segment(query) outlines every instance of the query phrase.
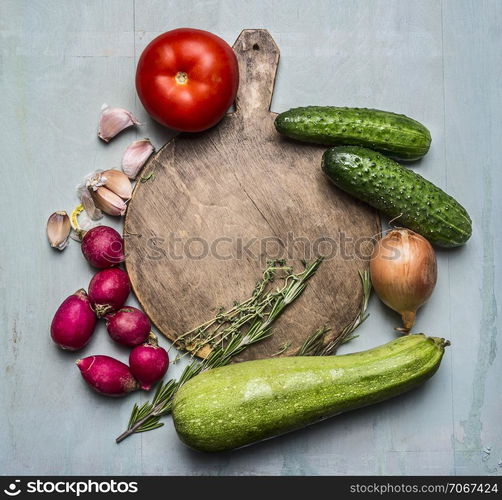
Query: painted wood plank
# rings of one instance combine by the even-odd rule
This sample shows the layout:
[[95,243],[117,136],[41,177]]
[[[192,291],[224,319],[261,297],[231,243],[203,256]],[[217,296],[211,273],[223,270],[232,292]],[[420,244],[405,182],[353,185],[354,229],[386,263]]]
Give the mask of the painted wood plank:
[[81,353],[63,353],[51,343],[48,330],[53,313],[63,298],[88,284],[92,271],[81,257],[79,245],[74,242],[61,254],[49,248],[46,240],[45,225],[48,215],[58,209],[71,210],[77,203],[74,188],[81,178],[93,169],[119,165],[121,153],[134,134],[126,133],[108,147],[96,139],[96,130],[99,110],[103,102],[133,108],[134,92],[124,82],[129,81],[134,70],[133,2],[76,1],[61,2],[30,1],[24,2],[2,2],[1,29],[1,93],[3,118],[8,125],[1,134],[3,193],[0,200],[4,221],[0,248],[2,267],[1,289],[2,329],[0,353],[3,380],[2,385],[0,440],[0,474],[136,473],[140,462],[140,441],[131,441],[121,450],[112,441],[130,411],[130,400],[106,400],[88,390],[79,378],[74,362],[79,357],[103,351],[127,360],[127,353],[111,344],[102,324],[90,345]]
[[[4,187],[0,208],[4,218],[0,251],[0,292],[2,329],[0,359],[4,377],[0,392],[0,473],[5,474],[351,474],[501,474],[502,445],[499,424],[502,402],[498,394],[500,330],[495,301],[501,297],[500,263],[502,243],[498,227],[502,204],[495,190],[501,180],[497,151],[501,130],[500,70],[502,5],[496,0],[394,0],[241,2],[234,0],[185,1],[151,0],[67,0],[3,0],[0,6],[0,96],[5,126],[0,141]],[[302,431],[233,453],[207,456],[190,451],[178,441],[169,418],[163,429],[133,437],[116,447],[112,438],[124,428],[133,402],[146,396],[134,395],[122,400],[107,400],[86,390],[72,362],[78,356],[58,351],[48,340],[48,327],[54,310],[65,296],[86,285],[92,275],[75,243],[62,254],[55,254],[46,244],[44,228],[48,214],[59,209],[71,210],[76,200],[72,189],[82,176],[96,168],[116,167],[127,144],[137,137],[149,136],[160,147],[172,134],[153,123],[140,107],[131,84],[137,59],[143,47],[158,33],[180,26],[192,26],[216,32],[231,43],[243,28],[268,28],[281,49],[281,58],[272,108],[275,113],[297,105],[324,104],[369,106],[403,112],[427,124],[434,139],[430,154],[413,168],[457,197],[474,216],[474,238],[463,249],[439,253],[439,281],[431,301],[420,312],[417,329],[454,340],[438,373],[426,386],[397,400],[348,414]],[[97,115],[103,102],[133,109],[146,125],[123,133],[107,146],[96,140]],[[360,337],[344,347],[343,352],[367,348],[390,340],[398,318],[373,298],[370,319],[361,327]],[[125,360],[128,353],[110,342],[102,325],[83,355],[106,353]],[[183,363],[169,370],[176,377]]]
[[450,334],[453,343],[452,352],[452,398],[455,429],[454,440],[456,472],[460,474],[502,474],[502,434],[500,430],[500,416],[502,412],[502,399],[498,388],[502,365],[502,359],[497,351],[501,341],[500,321],[497,317],[497,299],[501,298],[500,263],[502,240],[500,233],[501,202],[496,190],[502,183],[499,149],[502,126],[499,118],[502,112],[502,92],[500,88],[502,35],[500,28],[502,21],[502,3],[494,1],[457,1],[445,0],[443,7],[445,93],[445,145],[448,189],[464,202],[474,221],[473,238],[466,247],[448,255],[450,297]]

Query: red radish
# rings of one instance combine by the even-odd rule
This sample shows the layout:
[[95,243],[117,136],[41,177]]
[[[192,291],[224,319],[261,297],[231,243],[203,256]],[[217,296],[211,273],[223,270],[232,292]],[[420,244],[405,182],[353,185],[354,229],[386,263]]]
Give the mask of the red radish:
[[106,226],[97,226],[86,232],[82,240],[81,248],[84,256],[91,265],[99,269],[103,269],[115,266],[125,260],[123,240],[119,233],[113,228]]
[[74,351],[80,349],[86,345],[93,334],[96,322],[96,317],[90,303],[87,293],[82,288],[72,295],[65,299],[56,312],[52,321],[51,328],[51,336],[54,342],[64,349]]
[[88,295],[97,316],[101,317],[108,313],[116,311],[123,306],[130,292],[130,283],[126,272],[119,268],[112,268],[100,271],[94,275],[89,284]]
[[127,365],[111,357],[104,355],[96,355],[77,360],[76,364],[81,371],[82,377],[93,389],[102,394],[110,396],[122,396],[134,390],[138,389],[138,383]]
[[131,372],[140,383],[141,390],[150,390],[152,386],[164,376],[168,368],[169,363],[169,359],[167,351],[158,345],[156,337],[152,334],[148,343],[143,344],[136,347],[131,351],[129,358],[129,363]]
[[128,306],[122,308],[116,312],[106,315],[106,320],[107,330],[112,339],[121,344],[133,347],[145,342],[151,330],[151,324],[148,318],[143,312],[136,308]]

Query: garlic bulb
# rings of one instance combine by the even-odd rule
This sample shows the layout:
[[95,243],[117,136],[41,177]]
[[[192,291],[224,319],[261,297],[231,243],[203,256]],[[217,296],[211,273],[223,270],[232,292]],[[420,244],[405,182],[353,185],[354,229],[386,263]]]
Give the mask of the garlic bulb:
[[92,220],[99,220],[102,216],[102,211],[110,215],[116,216],[123,215],[126,209],[126,202],[132,197],[132,184],[128,177],[122,172],[110,169],[105,171],[98,170],[86,176],[83,182],[77,186],[77,193],[84,208],[87,213]]
[[421,236],[408,229],[396,229],[389,232],[376,243],[370,264],[371,280],[376,293],[385,304],[402,315],[403,328],[396,328],[396,330],[408,333],[414,325],[417,310],[427,301],[434,289],[437,277],[437,268],[435,252],[429,242]]
[[148,159],[155,150],[154,147],[148,138],[146,138],[141,140],[135,141],[129,145],[124,153],[122,160],[122,171],[131,179],[135,179],[138,174]]
[[68,214],[64,211],[57,211],[50,216],[47,223],[47,234],[49,242],[52,248],[55,248],[61,251],[65,249],[69,242],[69,237],[71,229],[71,223]]
[[108,142],[119,133],[123,130],[131,126],[140,124],[140,122],[133,116],[131,112],[123,108],[114,108],[103,105],[100,117],[99,124],[98,137],[102,139],[103,141]]

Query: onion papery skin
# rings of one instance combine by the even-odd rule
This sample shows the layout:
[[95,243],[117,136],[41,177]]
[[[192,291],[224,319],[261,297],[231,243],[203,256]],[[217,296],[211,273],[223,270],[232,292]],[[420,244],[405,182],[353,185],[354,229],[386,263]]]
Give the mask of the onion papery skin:
[[416,312],[430,297],[435,287],[437,279],[437,264],[435,252],[430,243],[423,237],[408,229],[399,228],[390,231],[376,243],[370,264],[370,269],[373,288],[383,303],[401,315],[404,327],[396,329],[405,333],[409,332],[415,323]]

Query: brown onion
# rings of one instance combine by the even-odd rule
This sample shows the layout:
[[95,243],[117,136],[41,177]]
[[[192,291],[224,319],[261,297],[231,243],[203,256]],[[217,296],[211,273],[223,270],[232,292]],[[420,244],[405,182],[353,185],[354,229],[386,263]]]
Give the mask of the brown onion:
[[396,229],[389,232],[376,243],[370,265],[371,278],[374,289],[379,297],[388,307],[401,314],[404,328],[396,328],[396,330],[408,333],[414,325],[416,312],[428,299],[432,293],[436,283],[437,275],[437,267],[435,253],[430,243],[423,237],[408,229]]

